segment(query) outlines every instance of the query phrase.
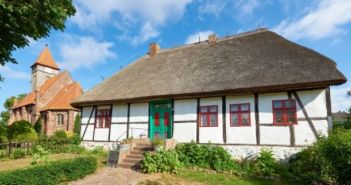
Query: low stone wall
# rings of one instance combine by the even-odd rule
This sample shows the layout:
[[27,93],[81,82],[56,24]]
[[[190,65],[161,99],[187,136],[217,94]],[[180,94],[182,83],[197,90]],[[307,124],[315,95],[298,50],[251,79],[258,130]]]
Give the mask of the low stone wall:
[[276,159],[285,162],[294,154],[304,149],[306,147],[302,147],[274,146],[248,146],[242,145],[244,146],[232,145],[223,145],[223,146],[233,157],[234,158],[239,160],[255,158],[259,152],[263,149],[267,149],[272,151]]

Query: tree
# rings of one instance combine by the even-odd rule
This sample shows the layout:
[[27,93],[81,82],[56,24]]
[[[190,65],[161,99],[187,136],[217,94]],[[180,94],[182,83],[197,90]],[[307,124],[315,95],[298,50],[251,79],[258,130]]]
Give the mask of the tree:
[[0,115],[1,117],[0,124],[5,125],[9,124],[8,123],[8,121],[10,117],[10,112],[9,110],[13,105],[16,100],[18,101],[24,98],[27,94],[23,93],[24,94],[20,94],[16,96],[12,96],[6,99],[3,105],[6,110],[1,112]]
[[[12,52],[18,48],[23,48],[29,44],[29,39],[37,40],[48,35],[51,29],[62,31],[65,27],[64,24],[67,18],[74,15],[76,11],[71,0],[38,0],[24,1],[4,0],[0,0],[0,66],[4,66],[7,62],[13,63],[17,63],[16,59],[12,56]],[[0,75],[0,81],[4,79]]]
[[73,132],[78,135],[80,135],[81,123],[81,121],[80,114],[77,114],[75,118]]
[[38,135],[40,135],[42,130],[42,122],[41,118],[39,118],[34,125],[34,129]]

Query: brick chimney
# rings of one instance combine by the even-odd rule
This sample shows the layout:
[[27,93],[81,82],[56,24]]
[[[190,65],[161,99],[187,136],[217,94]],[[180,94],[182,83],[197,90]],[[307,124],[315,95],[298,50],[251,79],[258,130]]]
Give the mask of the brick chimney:
[[160,50],[160,46],[155,42],[153,43],[151,43],[149,47],[149,52],[148,53],[150,57],[152,57],[156,55],[159,51]]
[[211,43],[215,43],[217,40],[217,38],[215,34],[210,34],[212,35],[208,35],[208,42]]

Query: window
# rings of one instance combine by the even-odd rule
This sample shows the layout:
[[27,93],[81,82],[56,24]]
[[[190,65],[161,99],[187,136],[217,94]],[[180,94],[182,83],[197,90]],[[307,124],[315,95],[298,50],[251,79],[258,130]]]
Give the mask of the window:
[[96,122],[95,127],[98,128],[109,128],[111,123],[111,113],[110,108],[106,108],[102,109],[97,109],[96,112]]
[[216,105],[214,106],[201,106],[200,109],[200,126],[203,127],[217,127],[218,125],[218,106]]
[[249,103],[245,103],[243,104],[231,104],[230,107],[230,126],[234,127],[241,126],[249,126],[251,125],[250,116],[250,105]]
[[273,100],[272,104],[273,108],[273,123],[274,125],[283,126],[287,126],[291,124],[297,124],[296,108],[296,104],[295,100],[291,99],[287,100]]
[[62,114],[57,114],[56,117],[56,121],[57,125],[61,126],[64,125],[64,115]]

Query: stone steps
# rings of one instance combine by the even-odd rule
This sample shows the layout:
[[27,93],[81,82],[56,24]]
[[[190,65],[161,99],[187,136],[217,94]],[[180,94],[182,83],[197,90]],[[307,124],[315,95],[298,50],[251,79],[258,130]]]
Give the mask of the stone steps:
[[153,151],[153,148],[149,140],[133,140],[134,146],[128,153],[121,163],[118,164],[118,167],[132,169],[139,170],[141,166],[140,167],[140,163],[144,156],[143,156],[145,152],[149,151]]

